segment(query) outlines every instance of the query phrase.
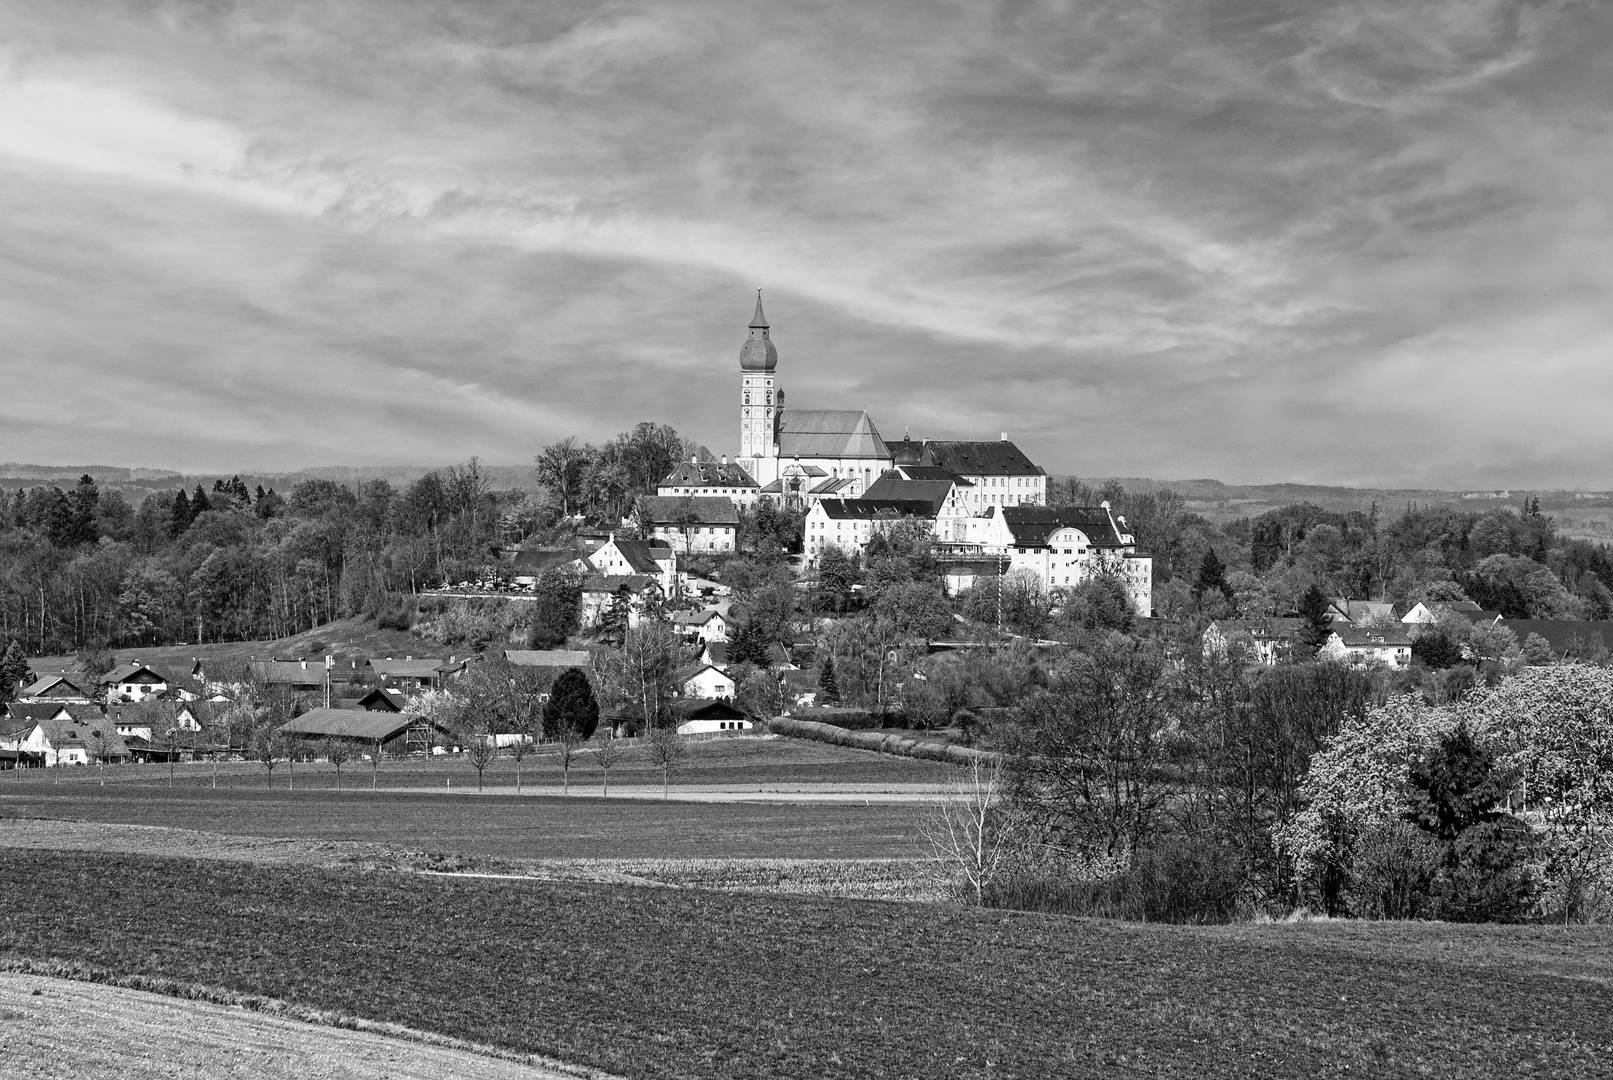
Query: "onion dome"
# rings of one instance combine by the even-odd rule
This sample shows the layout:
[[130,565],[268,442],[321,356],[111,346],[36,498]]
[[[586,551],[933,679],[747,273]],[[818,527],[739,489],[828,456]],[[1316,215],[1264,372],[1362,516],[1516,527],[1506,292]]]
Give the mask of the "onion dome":
[[770,339],[769,328],[762,307],[760,290],[758,290],[756,309],[750,324],[749,336],[741,351],[740,362],[742,371],[770,373],[775,370],[777,363],[777,351]]

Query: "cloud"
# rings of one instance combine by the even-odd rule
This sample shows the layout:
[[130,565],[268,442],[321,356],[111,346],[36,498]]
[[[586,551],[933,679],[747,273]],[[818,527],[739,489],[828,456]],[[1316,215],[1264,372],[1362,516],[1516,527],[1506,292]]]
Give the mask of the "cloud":
[[[37,403],[5,405],[0,457],[129,455],[200,468],[363,460],[524,459],[541,443],[571,432],[596,440],[637,419],[666,419],[718,451],[732,448],[733,364],[754,286],[765,285],[792,402],[867,407],[892,434],[1009,430],[1049,468],[1080,473],[1613,486],[1597,458],[1613,446],[1585,401],[1610,332],[1604,53],[1613,18],[1591,4],[1487,0],[1414,5],[1233,0],[802,8],[781,4],[383,4],[369,0],[206,5],[175,2],[81,19],[41,1],[0,11],[0,192],[22,226],[0,242],[0,314]],[[168,440],[132,411],[49,423],[83,385],[123,396],[153,385],[186,421]]]

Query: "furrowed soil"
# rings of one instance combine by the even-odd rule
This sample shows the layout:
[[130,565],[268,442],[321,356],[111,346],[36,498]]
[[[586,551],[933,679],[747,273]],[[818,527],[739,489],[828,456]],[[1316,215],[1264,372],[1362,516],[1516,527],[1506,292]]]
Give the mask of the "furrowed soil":
[[224,1077],[266,1080],[579,1080],[583,1072],[519,1063],[457,1047],[434,1045],[414,1032],[403,1036],[325,1026],[206,1001],[188,1000],[121,987],[28,974],[0,973],[0,1077],[34,1080],[163,1080],[175,1077]]
[[591,858],[672,858],[871,859],[910,858],[919,853],[918,807],[896,803],[843,804],[709,803],[586,797],[422,794],[408,791],[353,791],[180,787],[33,783],[13,786],[0,780],[0,820],[46,819],[189,829],[227,836],[375,845],[461,857],[512,859]]
[[642,1078],[1234,1076],[1287,1078],[1605,1076],[1613,1049],[1613,931],[1603,928],[1330,923],[1195,928],[1123,924],[941,906],[560,882],[467,878],[107,854],[0,850],[0,957],[14,968],[39,960],[103,979],[135,977],[267,998]]

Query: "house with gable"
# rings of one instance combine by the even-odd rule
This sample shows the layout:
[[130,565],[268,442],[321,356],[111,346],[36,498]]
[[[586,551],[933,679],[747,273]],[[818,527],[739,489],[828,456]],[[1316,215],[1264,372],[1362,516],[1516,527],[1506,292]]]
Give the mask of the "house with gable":
[[664,595],[670,596],[675,593],[678,581],[676,566],[676,554],[672,547],[660,541],[624,539],[612,534],[605,543],[585,557],[585,561],[592,573],[609,577],[643,576],[653,579],[660,587]]
[[107,699],[135,702],[162,695],[177,684],[166,675],[137,660],[119,666],[100,679],[101,684],[107,686]]
[[18,691],[17,698],[22,701],[48,701],[88,703],[92,700],[92,688],[95,684],[92,678],[78,671],[64,671],[42,675]]
[[656,543],[679,552],[731,553],[736,550],[739,520],[736,504],[726,496],[644,496],[639,499],[638,516],[640,531],[651,535]]
[[1412,640],[1409,630],[1403,627],[1358,627],[1336,623],[1319,651],[1320,656],[1357,664],[1380,664],[1393,667],[1404,667],[1410,664]]
[[1106,502],[1097,507],[1056,507],[1032,505],[990,506],[982,516],[969,520],[970,546],[980,555],[1001,557],[1007,572],[1028,571],[1049,590],[1075,587],[1097,574],[1110,572],[1125,582],[1135,611],[1147,617],[1152,611],[1152,559],[1136,551],[1135,538]]

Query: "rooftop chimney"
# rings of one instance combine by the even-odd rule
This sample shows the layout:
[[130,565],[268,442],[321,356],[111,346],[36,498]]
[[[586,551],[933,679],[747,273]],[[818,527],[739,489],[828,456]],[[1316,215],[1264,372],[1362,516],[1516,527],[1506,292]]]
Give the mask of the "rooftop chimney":
[[1008,438],[1008,434],[1005,432],[1001,432],[1001,441],[1005,442],[1009,441]]
[[728,459],[726,454],[721,456],[721,464],[725,466],[728,464]]

